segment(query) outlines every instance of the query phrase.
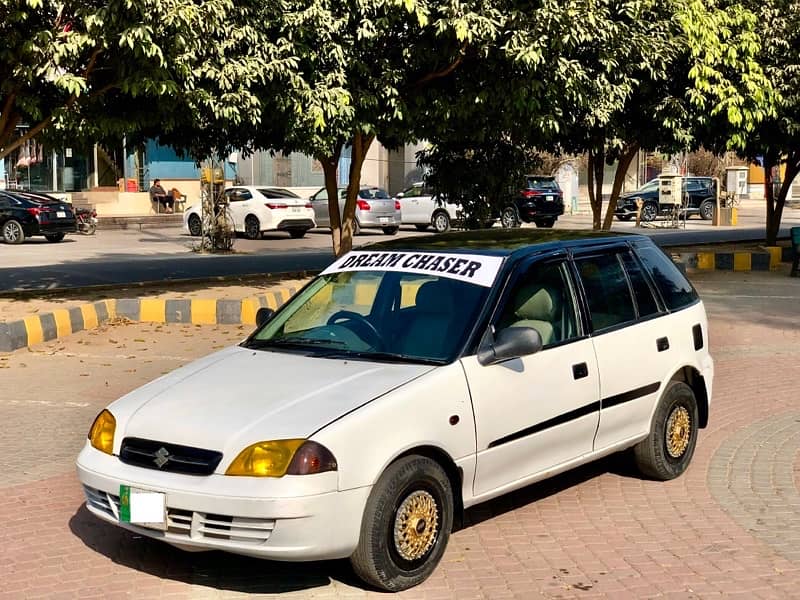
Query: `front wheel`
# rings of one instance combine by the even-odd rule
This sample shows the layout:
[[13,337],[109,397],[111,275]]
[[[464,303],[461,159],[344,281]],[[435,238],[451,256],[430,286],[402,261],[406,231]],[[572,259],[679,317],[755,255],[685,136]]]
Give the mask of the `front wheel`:
[[660,400],[656,410],[648,437],[634,447],[634,456],[637,467],[643,475],[659,480],[667,480],[675,478],[682,474],[689,465],[695,449],[698,433],[699,412],[693,389],[683,382],[671,382]]
[[391,226],[389,227],[383,227],[382,230],[384,234],[389,235],[394,235],[398,232],[399,228],[398,226]]
[[451,224],[449,215],[443,211],[438,211],[433,217],[432,222],[434,229],[437,233],[443,233],[447,232],[450,228]]
[[501,223],[503,228],[515,228],[520,226],[520,220],[514,207],[509,206],[503,209],[501,216]]
[[245,220],[245,228],[244,233],[246,238],[252,240],[260,239],[261,233],[260,223],[258,218],[250,214]]
[[190,235],[196,237],[201,235],[202,231],[202,225],[200,217],[196,214],[192,214],[188,220],[188,227]]
[[2,230],[2,237],[5,243],[10,244],[20,244],[24,242],[26,235],[21,225],[18,221],[11,219],[4,224]]
[[46,234],[45,237],[48,242],[57,243],[57,242],[61,242],[64,238],[65,237],[65,233],[61,232],[57,233],[51,234]]
[[643,205],[641,210],[640,217],[641,221],[646,222],[651,222],[655,220],[657,216],[658,212],[658,206],[654,203],[648,202]]
[[400,459],[388,467],[372,490],[364,512],[359,542],[350,560],[356,574],[365,582],[385,591],[402,591],[423,582],[433,571],[443,555],[452,529],[454,507],[453,492],[447,475],[438,463],[427,457],[412,455]]
[[699,211],[700,216],[704,220],[710,220],[714,217],[715,204],[713,200],[707,199],[700,204]]

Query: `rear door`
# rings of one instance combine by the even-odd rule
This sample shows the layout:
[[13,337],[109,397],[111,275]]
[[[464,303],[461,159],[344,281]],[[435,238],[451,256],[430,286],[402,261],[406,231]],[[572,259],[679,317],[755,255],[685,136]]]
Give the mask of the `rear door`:
[[314,213],[316,224],[320,227],[330,227],[330,221],[328,203],[328,196],[327,189],[323,188],[313,195],[312,195],[310,199]]
[[516,279],[511,282],[491,325],[496,332],[511,326],[533,327],[543,336],[544,348],[538,353],[489,366],[482,366],[474,355],[461,360],[470,386],[475,415],[477,450],[474,492],[476,496],[493,496],[590,452],[597,427],[599,412],[599,375],[592,340],[585,335],[577,316],[575,290],[570,277],[566,256],[561,254],[520,268]]
[[652,410],[662,391],[662,382],[669,372],[675,356],[670,347],[670,327],[654,291],[640,264],[626,245],[576,254],[574,262],[585,296],[592,332],[592,338],[600,372],[600,420],[594,448],[600,450],[643,435],[649,431]]
[[229,209],[231,217],[234,223],[234,226],[237,231],[244,231],[244,220],[248,213],[248,205],[245,203],[252,198],[252,194],[244,188],[230,188],[224,191],[229,203]]

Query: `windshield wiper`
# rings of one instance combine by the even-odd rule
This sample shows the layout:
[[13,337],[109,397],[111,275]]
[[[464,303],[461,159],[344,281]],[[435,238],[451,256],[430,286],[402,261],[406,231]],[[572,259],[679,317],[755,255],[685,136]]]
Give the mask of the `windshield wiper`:
[[396,362],[431,365],[441,365],[446,364],[446,360],[420,357],[403,354],[384,352],[350,351],[341,351],[335,350],[329,353],[321,353],[317,356],[324,358],[344,359],[353,358],[383,362]]
[[329,340],[306,338],[277,338],[265,340],[254,339],[242,345],[247,348],[254,349],[277,346],[290,347],[297,347],[299,348],[311,346],[323,346],[327,347],[340,346],[346,346],[345,342],[338,340]]

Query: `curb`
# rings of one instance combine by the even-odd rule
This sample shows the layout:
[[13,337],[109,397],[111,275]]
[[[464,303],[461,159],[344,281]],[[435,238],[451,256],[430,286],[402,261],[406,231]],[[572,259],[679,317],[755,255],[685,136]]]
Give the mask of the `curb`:
[[668,248],[664,249],[672,255],[675,262],[685,270],[755,271],[769,271],[777,266],[782,262],[792,262],[792,247],[780,247],[776,246],[766,248],[762,251],[740,252],[702,252],[680,253],[669,252]]
[[138,322],[204,324],[240,324],[255,325],[255,317],[259,308],[265,307],[276,309],[298,291],[295,287],[281,287],[264,293],[239,300],[232,300],[220,298],[187,298],[165,299],[143,298],[110,299],[26,317],[20,320],[0,323],[0,352],[9,352],[43,342],[57,340],[79,331],[96,328],[101,324],[116,318],[124,318]]

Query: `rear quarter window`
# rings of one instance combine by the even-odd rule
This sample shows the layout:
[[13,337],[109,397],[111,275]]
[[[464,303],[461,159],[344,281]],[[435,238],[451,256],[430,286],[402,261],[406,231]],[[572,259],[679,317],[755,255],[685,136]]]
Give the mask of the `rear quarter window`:
[[693,287],[670,258],[660,249],[654,246],[637,246],[636,252],[656,286],[669,310],[678,310],[694,303],[699,299]]

